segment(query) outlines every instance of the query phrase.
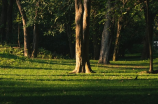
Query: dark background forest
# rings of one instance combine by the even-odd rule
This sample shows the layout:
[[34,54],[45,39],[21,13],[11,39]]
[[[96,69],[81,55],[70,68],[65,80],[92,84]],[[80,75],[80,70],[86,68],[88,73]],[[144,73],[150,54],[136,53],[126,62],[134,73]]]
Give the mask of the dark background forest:
[[[0,3],[1,18],[0,23],[0,43],[3,45],[7,44],[13,47],[19,47],[24,48],[24,37],[25,37],[24,33],[23,28],[27,27],[28,46],[31,50],[27,53],[31,56],[36,57],[38,55],[31,55],[34,50],[35,39],[38,43],[37,54],[42,50],[47,50],[53,54],[52,58],[58,55],[64,58],[75,58],[75,4],[74,0],[1,0]],[[107,16],[109,9],[113,9],[110,12],[110,16],[112,17],[111,21],[113,25],[112,29],[109,31],[112,33],[111,37],[112,37],[110,49],[110,53],[108,56],[112,59],[114,51],[116,36],[117,38],[117,30],[119,18],[121,27],[119,38],[119,50],[117,53],[119,57],[123,57],[127,54],[136,53],[141,53],[140,58],[145,59],[149,59],[147,42],[146,19],[146,0],[111,0],[111,7],[107,8],[108,1],[104,0],[97,1],[93,0],[91,2],[90,28],[89,55],[90,59],[94,59],[98,60],[100,55],[102,35],[106,21],[108,21]],[[151,18],[153,29],[153,36],[152,41],[158,41],[157,16],[158,10],[157,1],[149,0],[150,14],[151,12],[152,18]],[[21,10],[18,7],[18,1],[20,2]],[[25,19],[26,25],[23,24],[23,19]]]

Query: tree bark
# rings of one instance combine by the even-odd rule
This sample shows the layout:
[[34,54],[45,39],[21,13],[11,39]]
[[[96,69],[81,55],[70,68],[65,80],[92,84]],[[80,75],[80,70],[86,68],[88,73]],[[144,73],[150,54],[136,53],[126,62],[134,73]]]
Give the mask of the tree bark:
[[75,10],[76,14],[75,18],[76,24],[76,65],[75,70],[72,71],[72,73],[89,73],[93,72],[90,66],[89,57],[88,58],[89,48],[89,26],[90,10],[90,2],[92,1],[88,0],[84,0],[84,16],[83,13],[83,9],[82,0],[75,0]]
[[32,58],[36,58],[37,57],[38,49],[38,24],[35,23],[34,25],[33,34],[33,45]]
[[0,36],[1,40],[0,40],[2,44],[6,39],[5,40],[6,34],[6,25],[7,17],[7,13],[8,1],[6,0],[2,0],[2,9],[0,21],[0,32],[1,38]]
[[82,63],[83,59],[82,58],[82,53],[83,55],[82,49],[83,35],[83,11],[82,0],[75,0],[75,16],[76,30],[76,65],[75,70],[71,71],[74,73],[76,73],[85,72],[81,69],[83,69],[82,66],[83,68]]
[[107,13],[105,17],[106,19],[104,26],[104,29],[102,33],[101,47],[99,61],[98,63],[107,64],[109,64],[110,63],[109,58],[110,49],[111,43],[111,38],[112,40],[111,35],[111,16],[110,11],[109,11],[111,7],[110,2],[110,0],[108,0],[107,4],[106,8],[107,6]]
[[9,4],[7,14],[7,25],[6,38],[6,42],[9,43],[11,38],[12,32],[12,24],[13,20],[12,22],[13,9],[13,5],[15,1],[16,0],[9,0]]
[[119,46],[120,42],[119,43],[120,39],[120,36],[122,25],[120,24],[121,20],[121,16],[118,20],[117,25],[117,33],[115,43],[113,57],[113,61],[117,61],[118,59],[119,50]]
[[153,22],[154,18],[152,17],[154,17],[149,8],[149,0],[146,0],[146,20],[147,30],[148,38],[149,46],[149,50],[150,64],[149,72],[152,73],[154,71],[153,68],[153,54],[152,45],[153,31],[153,24],[154,20]]
[[90,64],[89,57],[89,32],[90,18],[90,8],[91,0],[84,0],[84,7],[83,22],[83,60],[85,68],[85,73],[91,73],[92,71]]
[[[38,33],[38,25],[37,20],[38,12],[38,8],[37,8],[35,12],[34,23],[35,21],[34,25],[33,34],[33,47],[32,56],[30,57],[35,58],[37,57],[38,49],[38,38],[39,40]],[[39,0],[36,4],[36,7],[40,7],[39,6]]]
[[30,48],[29,37],[27,28],[26,23],[26,16],[25,12],[22,8],[20,1],[21,0],[16,0],[17,5],[20,13],[22,17],[23,28],[24,36],[24,56],[29,57],[30,57]]

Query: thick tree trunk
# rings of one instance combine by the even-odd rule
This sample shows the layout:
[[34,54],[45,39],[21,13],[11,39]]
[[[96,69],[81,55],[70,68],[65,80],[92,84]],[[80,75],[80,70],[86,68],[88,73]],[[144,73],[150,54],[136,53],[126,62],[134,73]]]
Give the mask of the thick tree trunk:
[[112,40],[111,35],[111,15],[109,10],[111,6],[110,5],[110,0],[107,2],[107,13],[105,18],[106,18],[105,24],[104,25],[104,29],[102,34],[101,47],[99,61],[98,63],[107,64],[111,63],[110,62],[109,59],[109,55],[111,43],[111,38]]
[[147,30],[148,38],[149,46],[149,50],[150,64],[149,72],[153,72],[154,71],[153,68],[153,54],[152,45],[153,31],[153,22],[154,18],[152,17],[154,17],[150,10],[149,9],[149,0],[147,0],[146,3],[146,20]]
[[0,21],[0,34],[1,38],[0,36],[1,39],[0,40],[2,44],[5,40],[6,34],[6,27],[7,15],[7,11],[8,1],[6,0],[2,0],[2,9]]
[[75,73],[89,73],[93,72],[90,66],[90,64],[88,55],[89,49],[89,25],[90,9],[90,2],[92,1],[88,0],[84,0],[84,17],[83,15],[83,11],[82,0],[75,0],[75,4],[76,18],[75,17],[76,24],[76,66],[74,71],[72,72]]
[[9,43],[10,41],[9,40],[11,39],[12,31],[12,21],[13,23],[12,19],[13,9],[13,5],[15,1],[16,0],[9,0],[9,3],[7,15],[7,27],[6,38],[6,42]]
[[17,5],[20,13],[22,17],[23,28],[24,36],[24,56],[29,57],[30,57],[30,46],[28,33],[26,23],[26,16],[25,11],[22,10],[22,6],[21,5],[20,0],[16,0]]
[[77,73],[84,72],[82,62],[83,61],[82,54],[83,54],[82,51],[83,34],[83,11],[82,0],[75,0],[75,15],[76,29],[76,65],[75,70],[71,71],[74,73]]
[[119,46],[120,42],[119,43],[120,39],[120,35],[122,26],[120,23],[121,19],[122,18],[118,19],[117,28],[117,33],[115,43],[113,57],[113,61],[117,61],[118,59],[119,50]]
[[90,64],[89,57],[89,32],[90,18],[90,6],[91,0],[84,0],[84,7],[83,22],[83,54],[84,52],[83,57],[83,61],[85,65],[85,73],[91,73],[92,71]]

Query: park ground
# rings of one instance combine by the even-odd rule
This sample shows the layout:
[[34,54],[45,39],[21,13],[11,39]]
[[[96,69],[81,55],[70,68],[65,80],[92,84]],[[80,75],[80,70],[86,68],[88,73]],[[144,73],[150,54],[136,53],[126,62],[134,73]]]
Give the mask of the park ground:
[[[145,72],[149,70],[149,60],[140,60],[137,58],[127,58],[120,61],[113,62],[109,65],[98,64],[96,60],[91,60],[91,68],[97,73],[87,74],[69,74],[75,67],[75,60],[67,59],[32,59],[14,55],[4,53],[0,53],[0,104],[157,104],[158,88],[158,78],[157,74],[150,74]],[[158,70],[158,58],[154,57],[154,70]]]

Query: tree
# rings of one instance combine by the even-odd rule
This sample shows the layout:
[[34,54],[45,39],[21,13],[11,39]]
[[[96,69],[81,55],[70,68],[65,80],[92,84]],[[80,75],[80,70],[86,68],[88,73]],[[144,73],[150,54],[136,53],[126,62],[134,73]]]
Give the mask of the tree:
[[35,58],[37,57],[38,47],[38,34],[39,36],[38,29],[38,21],[37,23],[38,14],[39,2],[41,1],[37,1],[36,6],[35,4],[36,7],[34,20],[34,24],[33,28],[34,26],[33,33],[33,46],[32,57]]
[[18,7],[20,13],[22,17],[23,28],[24,38],[24,56],[29,57],[30,55],[30,46],[29,39],[28,28],[26,24],[27,19],[26,14],[23,8],[22,9],[21,1],[20,0],[16,0],[16,3]]
[[146,14],[145,12],[146,16],[145,15],[146,19],[146,25],[147,29],[146,27],[147,31],[146,29],[148,38],[148,45],[149,43],[148,47],[149,45],[149,50],[150,64],[149,72],[153,73],[151,72],[155,71],[153,69],[153,55],[152,44],[153,32],[153,28],[154,16],[150,9],[149,4],[149,0],[146,0],[146,12],[145,10]]
[[72,73],[89,73],[93,72],[90,66],[90,64],[88,54],[89,48],[88,50],[89,46],[89,26],[90,10],[90,6],[91,0],[84,0],[84,14],[83,11],[83,7],[82,0],[75,0],[75,14],[76,30],[76,66],[74,70],[73,69]]
[[109,55],[111,44],[111,40],[112,42],[111,38],[112,40],[111,31],[114,31],[110,29],[112,29],[112,21],[111,23],[112,20],[110,12],[112,11],[110,11],[111,7],[111,2],[112,1],[108,0],[106,7],[107,8],[107,12],[105,17],[106,19],[104,26],[104,29],[102,33],[101,48],[100,52],[99,63],[107,64],[111,63],[109,61]]

